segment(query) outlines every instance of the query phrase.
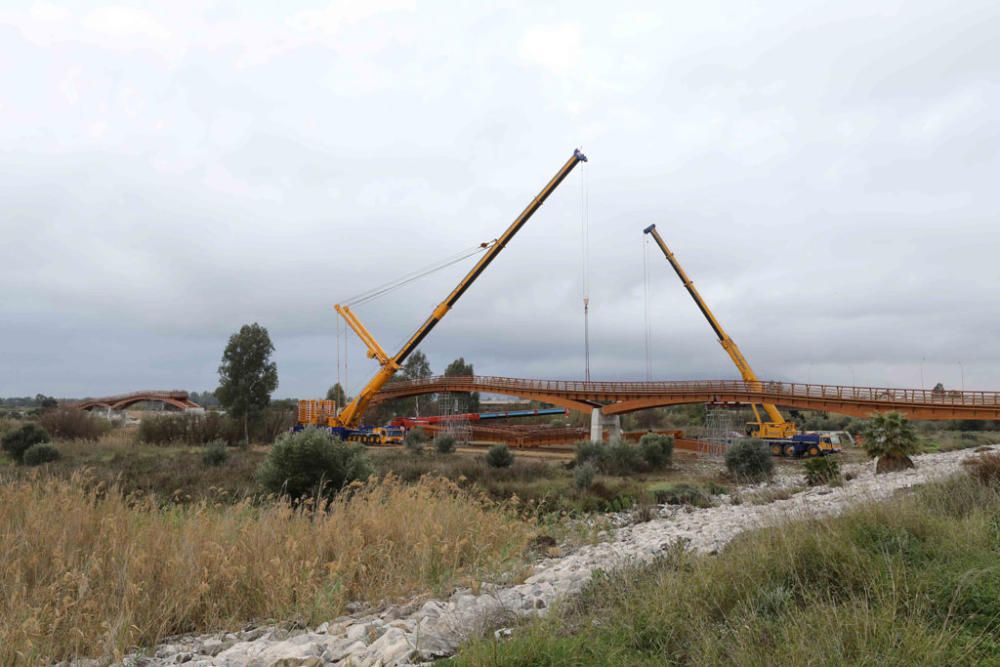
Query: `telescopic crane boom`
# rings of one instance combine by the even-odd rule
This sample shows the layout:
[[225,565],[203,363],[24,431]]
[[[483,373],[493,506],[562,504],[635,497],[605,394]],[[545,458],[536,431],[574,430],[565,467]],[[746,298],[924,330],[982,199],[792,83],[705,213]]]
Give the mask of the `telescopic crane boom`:
[[[744,382],[751,384],[753,389],[760,390],[761,383],[733,339],[726,333],[685,272],[656,229],[655,224],[651,224],[643,230],[645,234],[651,235],[718,337],[720,343],[737,367]],[[763,421],[756,405],[750,404],[756,421],[748,425],[748,435],[761,438],[789,438],[797,434],[797,429],[794,423],[785,421],[775,404],[765,403],[761,405],[770,421]]]
[[406,359],[512,239],[579,162],[586,162],[588,158],[579,150],[575,150],[573,154],[506,230],[487,250],[477,263],[430,315],[395,355],[389,356],[347,306],[335,305],[336,309],[363,341],[368,349],[368,357],[377,359],[381,367],[353,401],[347,404],[339,415],[329,418],[329,426],[341,429],[352,429],[357,427],[373,396],[390,380]]

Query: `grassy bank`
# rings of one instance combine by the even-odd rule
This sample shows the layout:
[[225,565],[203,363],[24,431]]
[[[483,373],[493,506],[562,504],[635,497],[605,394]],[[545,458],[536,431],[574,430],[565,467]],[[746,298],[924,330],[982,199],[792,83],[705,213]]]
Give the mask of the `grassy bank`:
[[298,511],[277,500],[256,506],[249,503],[166,505],[144,495],[138,498],[80,478],[41,477],[0,482],[0,540],[4,554],[0,564],[0,664],[34,664],[74,656],[121,655],[128,647],[150,645],[169,634],[237,627],[251,620],[296,618],[315,623],[338,616],[347,601],[390,599],[422,592],[448,593],[449,589],[516,566],[531,536],[528,527],[505,508],[443,480],[425,480],[408,485],[394,479],[358,486],[319,512]]
[[804,521],[744,535],[717,556],[695,556],[675,547],[653,565],[595,578],[583,595],[545,618],[518,629],[510,641],[481,640],[468,645],[454,662],[458,665],[525,666],[598,665],[964,665],[1000,663],[1000,477],[996,465],[979,479],[963,475],[887,502],[861,507],[838,518]]

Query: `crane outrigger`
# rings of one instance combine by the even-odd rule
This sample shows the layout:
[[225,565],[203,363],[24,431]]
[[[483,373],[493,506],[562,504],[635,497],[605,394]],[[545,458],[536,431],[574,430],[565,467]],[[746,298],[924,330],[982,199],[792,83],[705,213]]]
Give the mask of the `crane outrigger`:
[[[380,368],[355,398],[338,413],[328,415],[326,422],[331,431],[342,439],[356,440],[370,444],[384,443],[391,434],[384,433],[385,429],[373,429],[359,426],[365,411],[373,398],[394,375],[409,356],[485,270],[569,174],[579,162],[587,162],[587,157],[578,149],[573,154],[496,241],[488,245],[483,255],[467,274],[394,355],[390,356],[363,325],[349,307],[338,304],[334,307],[365,345],[367,349],[367,356],[378,361]],[[300,416],[303,409],[300,403]]]

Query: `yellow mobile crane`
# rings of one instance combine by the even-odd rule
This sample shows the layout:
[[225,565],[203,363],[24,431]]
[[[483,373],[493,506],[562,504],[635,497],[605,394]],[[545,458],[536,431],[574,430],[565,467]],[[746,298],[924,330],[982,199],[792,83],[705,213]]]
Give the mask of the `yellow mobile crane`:
[[383,428],[359,427],[361,418],[373,397],[394,375],[406,359],[482,273],[569,174],[578,163],[587,161],[586,156],[578,149],[573,154],[539,193],[496,241],[489,245],[486,251],[476,264],[451,292],[437,307],[395,355],[390,357],[347,306],[336,305],[335,309],[360,338],[367,348],[367,356],[377,360],[381,367],[358,395],[337,414],[329,414],[327,424],[331,431],[343,439],[355,440],[371,444],[384,444],[391,435]]
[[[724,330],[656,229],[655,224],[651,224],[643,230],[645,234],[651,235],[718,337],[719,341],[737,367],[744,382],[749,383],[753,389],[760,390],[761,383],[736,344]],[[765,439],[788,439],[798,435],[795,423],[785,421],[775,404],[763,403],[762,406],[769,420],[763,422],[756,404],[750,404],[756,421],[748,423],[747,436]],[[776,445],[781,450],[781,444],[771,443],[773,453],[783,453],[775,450]]]

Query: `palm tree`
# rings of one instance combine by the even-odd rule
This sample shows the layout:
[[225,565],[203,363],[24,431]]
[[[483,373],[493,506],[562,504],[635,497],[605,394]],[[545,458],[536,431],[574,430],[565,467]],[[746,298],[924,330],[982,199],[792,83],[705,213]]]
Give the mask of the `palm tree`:
[[876,459],[876,474],[915,467],[910,457],[920,451],[916,433],[912,426],[903,415],[896,411],[882,414],[874,414],[861,429],[864,439],[863,445],[870,457]]

